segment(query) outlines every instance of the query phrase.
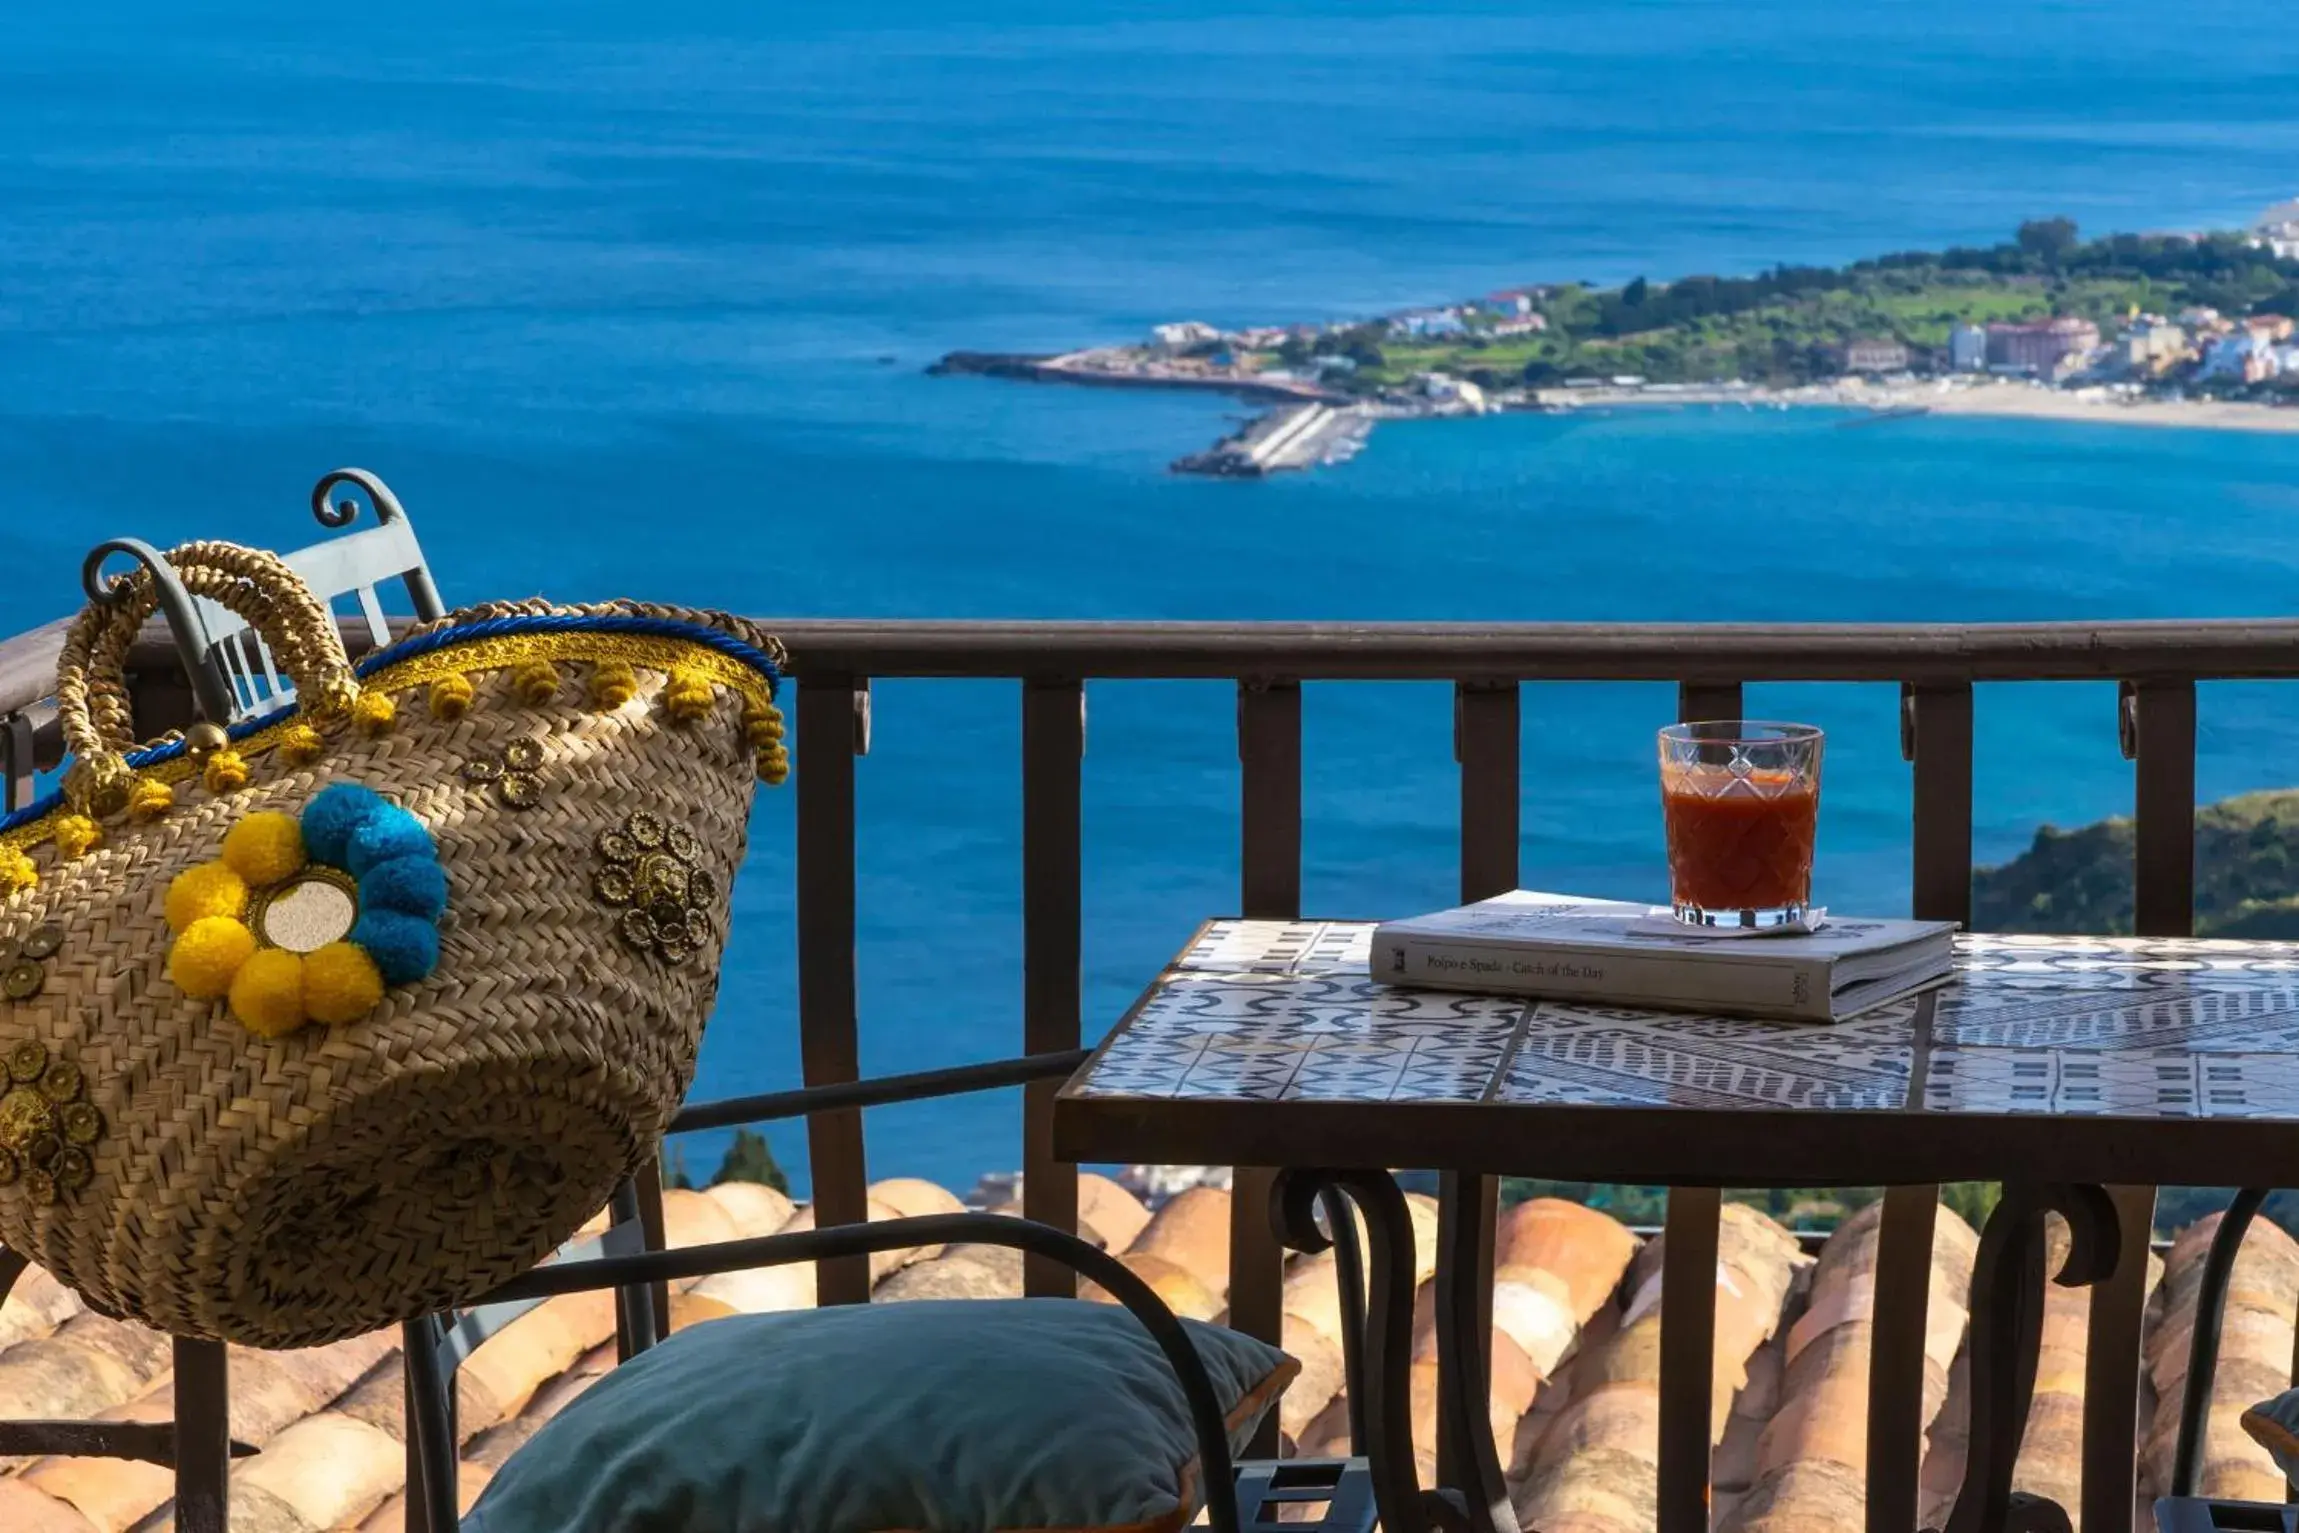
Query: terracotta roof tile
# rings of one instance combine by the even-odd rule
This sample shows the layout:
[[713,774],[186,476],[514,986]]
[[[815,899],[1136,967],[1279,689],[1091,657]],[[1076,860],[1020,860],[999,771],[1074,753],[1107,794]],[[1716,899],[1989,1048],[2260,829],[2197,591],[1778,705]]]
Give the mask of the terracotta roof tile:
[[[1491,1425],[1521,1514],[1545,1533],[1652,1533],[1658,1409],[1658,1285],[1665,1255],[1598,1211],[1547,1199],[1506,1210],[1498,1231]],[[1813,1265],[1774,1221],[1729,1204],[1719,1239],[1713,1524],[1722,1533],[1840,1533],[1862,1521],[1866,1368],[1873,1321],[1877,1210],[1848,1219]],[[234,1353],[233,1431],[266,1451],[234,1469],[234,1533],[399,1533],[405,1520],[402,1387],[395,1334],[385,1333],[297,1353]],[[30,1273],[0,1315],[0,1413],[166,1420],[173,1400],[167,1346],[158,1336],[90,1314],[43,1274]],[[584,1294],[542,1304],[478,1349],[461,1372],[462,1493],[466,1506],[519,1445],[613,1366],[611,1300]],[[2247,1241],[2231,1298],[2207,1455],[2206,1490],[2280,1500],[2281,1482],[2233,1417],[2288,1381],[2299,1296],[2299,1245],[2262,1222]],[[1231,1200],[1209,1187],[1171,1199],[1155,1217],[1115,1182],[1080,1177],[1081,1219],[1184,1314],[1222,1315]],[[11,1533],[140,1533],[166,1524],[170,1474],[156,1466],[48,1458],[0,1475],[0,1527]],[[1936,1526],[1963,1470],[1967,1385],[1965,1296],[1977,1238],[1944,1208],[1937,1224],[1928,1333],[1922,1516]],[[1284,1281],[1285,1343],[1305,1364],[1280,1413],[1285,1438],[1303,1453],[1347,1448],[1334,1259],[1330,1253],[1291,1261]],[[2075,1508],[2088,1295],[2055,1288],[2047,1305],[2043,1353],[2018,1482]],[[2166,1475],[2200,1263],[2216,1221],[2209,1219],[2176,1241],[2147,1313],[2142,1497]],[[878,1301],[1018,1294],[1023,1260],[1008,1248],[974,1245],[893,1254],[876,1262]],[[672,1240],[684,1244],[811,1226],[811,1212],[764,1188],[735,1183],[665,1199]],[[810,1269],[787,1267],[706,1279],[673,1293],[674,1329],[734,1313],[811,1306]],[[1425,1470],[1433,1456],[1434,1201],[1416,1195],[1414,1436]],[[906,1178],[872,1188],[873,1217],[956,1208],[954,1197]]]

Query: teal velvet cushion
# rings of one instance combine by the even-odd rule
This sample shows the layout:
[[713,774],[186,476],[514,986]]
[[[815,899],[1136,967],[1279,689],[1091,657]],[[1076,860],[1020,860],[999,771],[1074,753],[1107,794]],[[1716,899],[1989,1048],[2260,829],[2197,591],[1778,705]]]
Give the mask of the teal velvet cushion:
[[[465,1533],[972,1533],[1049,1529],[1171,1533],[1190,1521],[1201,1503],[1196,1446],[1180,1385],[1159,1347],[1131,1314],[1116,1306],[1056,1299],[922,1302],[729,1317],[697,1324],[607,1375],[547,1424],[506,1463],[462,1524]],[[1222,1403],[1236,1452],[1299,1369],[1282,1351],[1221,1328],[1184,1322]]]
[[2277,1466],[2294,1486],[2299,1486],[2299,1387],[2272,1399],[2255,1405],[2243,1413],[2240,1423],[2249,1435],[2269,1451]]

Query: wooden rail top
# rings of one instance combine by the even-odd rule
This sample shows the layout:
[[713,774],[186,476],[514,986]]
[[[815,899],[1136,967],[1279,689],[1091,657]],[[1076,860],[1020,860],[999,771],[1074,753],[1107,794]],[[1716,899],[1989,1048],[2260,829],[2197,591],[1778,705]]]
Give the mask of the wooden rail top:
[[[758,619],[788,643],[795,673],[805,677],[1009,677],[1436,680],[1488,679],[1689,682],[1780,680],[1932,683],[2178,677],[2229,679],[2299,677],[2299,619],[2245,619],[1995,624],[1373,623],[782,619]],[[49,694],[64,630],[57,621],[0,642],[0,716],[29,708]],[[154,629],[130,656],[133,668],[174,667],[173,653]],[[355,652],[366,648],[365,624],[346,622],[346,640]]]

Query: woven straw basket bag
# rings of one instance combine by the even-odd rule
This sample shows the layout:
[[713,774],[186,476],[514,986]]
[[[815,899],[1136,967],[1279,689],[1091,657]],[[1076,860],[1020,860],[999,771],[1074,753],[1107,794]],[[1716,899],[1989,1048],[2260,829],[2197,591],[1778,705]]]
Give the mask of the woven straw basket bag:
[[61,793],[0,822],[0,1242],[40,1262],[99,1310],[178,1334],[275,1348],[320,1344],[472,1298],[547,1256],[650,1157],[690,1082],[715,983],[754,787],[788,771],[775,695],[782,649],[735,617],[637,605],[466,608],[350,665],[330,613],[273,555],[202,541],[168,555],[186,586],[247,618],[297,685],[296,711],[138,748],[128,713],[123,657],[157,600],[149,572],[128,575],[69,629],[55,693],[71,764]]

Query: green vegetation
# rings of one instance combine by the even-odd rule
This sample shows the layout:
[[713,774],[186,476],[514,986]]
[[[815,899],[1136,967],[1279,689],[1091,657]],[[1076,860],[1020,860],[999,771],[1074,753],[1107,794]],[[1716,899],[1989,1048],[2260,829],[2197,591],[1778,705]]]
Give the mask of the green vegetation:
[[[2134,915],[2134,824],[2119,816],[2071,831],[2044,825],[2027,850],[2004,866],[1976,871],[1973,893],[1974,927],[1980,930],[2112,934],[2130,934]],[[2266,939],[2299,939],[2299,788],[2252,793],[2203,807],[2196,814],[2196,931],[2203,936]]]
[[[713,1186],[738,1181],[761,1184],[788,1195],[788,1181],[764,1137],[749,1129],[737,1128],[733,1141],[709,1183]],[[693,1190],[695,1185],[685,1165],[683,1150],[673,1148],[669,1169],[669,1183],[676,1188]]]
[[[2299,315],[2299,261],[2283,260],[2232,232],[2197,237],[2117,234],[2086,242],[2068,219],[2024,223],[2013,240],[1993,247],[1892,254],[1836,268],[1780,267],[1749,277],[1692,276],[1663,284],[1640,278],[1612,290],[1569,284],[1541,289],[1537,302],[1548,329],[1536,335],[1494,337],[1476,320],[1461,337],[1396,339],[1379,323],[1327,332],[1313,350],[1354,360],[1353,387],[1366,391],[1403,382],[1416,372],[1447,371],[1493,389],[1630,373],[1655,382],[1744,381],[1780,387],[1836,377],[1849,341],[1893,339],[1907,345],[1920,365],[1942,357],[1953,325],[2075,316],[2109,326],[2134,311],[2174,312],[2194,305],[2236,315],[2271,312]],[[1310,348],[1303,343],[1288,360],[1299,366]]]

